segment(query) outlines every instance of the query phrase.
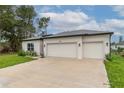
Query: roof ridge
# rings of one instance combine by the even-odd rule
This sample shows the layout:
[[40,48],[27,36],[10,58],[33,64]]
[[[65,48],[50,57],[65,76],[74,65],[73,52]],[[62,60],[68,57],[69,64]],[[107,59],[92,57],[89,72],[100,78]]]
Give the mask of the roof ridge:
[[69,32],[82,31],[89,31],[102,32],[109,32],[111,31],[106,31],[96,30],[84,29],[81,29],[77,30],[66,30],[62,32],[56,33],[57,34],[66,32],[64,33]]

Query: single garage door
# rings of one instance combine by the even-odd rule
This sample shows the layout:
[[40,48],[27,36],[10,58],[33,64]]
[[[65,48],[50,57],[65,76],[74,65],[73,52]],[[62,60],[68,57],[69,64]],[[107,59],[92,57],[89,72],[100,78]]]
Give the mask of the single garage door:
[[65,57],[76,58],[77,56],[77,44],[75,43],[58,43],[52,44],[54,43],[50,44],[47,44],[47,56],[58,57]]
[[84,50],[83,48],[84,56],[84,58],[92,58],[99,59],[103,59],[104,55],[103,47],[103,43],[99,42],[91,42],[89,43],[84,43],[84,48],[83,46]]

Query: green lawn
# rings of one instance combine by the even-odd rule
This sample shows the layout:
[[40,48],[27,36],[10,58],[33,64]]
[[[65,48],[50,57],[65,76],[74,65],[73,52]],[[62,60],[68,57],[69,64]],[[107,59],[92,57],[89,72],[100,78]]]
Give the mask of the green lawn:
[[4,55],[0,55],[0,68],[2,68],[15,65],[18,64],[31,61],[32,60],[34,59],[27,57],[22,57],[15,54],[6,54]]
[[108,75],[109,81],[112,88],[124,88],[124,57],[122,57],[118,55],[112,55],[112,61],[106,62],[105,63],[106,68]]

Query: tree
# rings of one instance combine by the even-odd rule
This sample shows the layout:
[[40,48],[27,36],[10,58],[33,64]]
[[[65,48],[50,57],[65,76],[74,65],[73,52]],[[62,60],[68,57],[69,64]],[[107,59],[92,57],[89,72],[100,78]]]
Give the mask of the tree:
[[43,17],[39,19],[39,23],[40,33],[41,31],[40,35],[45,36],[43,35],[47,35],[47,27],[50,20],[50,17]]
[[21,45],[22,39],[29,37],[31,37],[35,31],[35,29],[33,25],[33,20],[36,15],[35,11],[34,10],[33,6],[0,6],[0,28],[1,38],[5,38],[6,40],[7,41],[8,41],[13,52],[14,51],[18,51],[16,50],[20,49]]
[[119,38],[119,42],[122,42],[123,41],[123,37],[121,35]]
[[[38,22],[39,27],[38,25],[39,30],[37,34],[39,35],[37,36],[43,36],[47,35],[47,27],[50,20],[50,17],[43,17],[39,19],[38,20],[37,18]],[[42,52],[41,53],[41,57],[45,57],[44,56],[43,52]],[[42,51],[43,51],[43,44],[42,47],[41,51]]]
[[16,50],[16,44],[17,46],[16,42],[17,36],[15,31],[15,27],[16,23],[15,16],[13,9],[14,6],[0,6],[0,25],[1,37],[6,39],[10,44],[10,48],[11,46],[12,50]]
[[33,26],[33,22],[34,18],[36,15],[36,13],[33,6],[27,6],[23,5],[23,6],[18,7],[16,11],[16,13],[19,25],[18,24],[18,29],[20,33],[22,36],[22,38],[26,38],[34,36],[33,35],[34,32],[35,34],[35,27]]

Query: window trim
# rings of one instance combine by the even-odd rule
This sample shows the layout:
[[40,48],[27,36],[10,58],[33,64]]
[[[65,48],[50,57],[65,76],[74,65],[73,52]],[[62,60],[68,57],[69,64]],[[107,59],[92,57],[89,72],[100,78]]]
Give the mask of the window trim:
[[27,43],[27,51],[34,51],[34,43]]

